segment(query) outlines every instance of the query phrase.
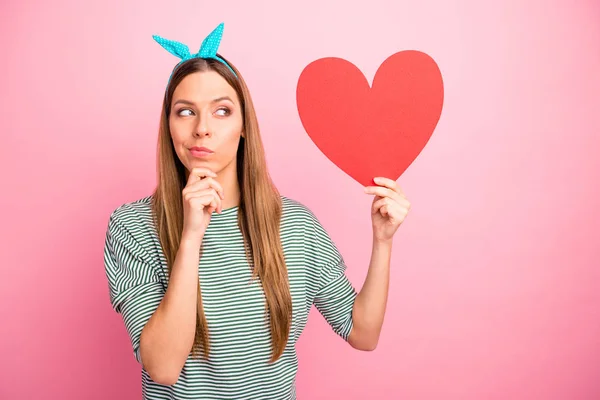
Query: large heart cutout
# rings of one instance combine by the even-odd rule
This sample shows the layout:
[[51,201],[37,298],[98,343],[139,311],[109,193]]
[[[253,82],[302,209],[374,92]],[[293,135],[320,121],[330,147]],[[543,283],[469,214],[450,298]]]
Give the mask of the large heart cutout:
[[343,59],[331,57],[317,60],[309,64],[300,75],[297,87],[297,105],[301,121],[310,138],[328,159],[363,186],[371,185],[373,177],[382,176],[397,180],[423,150],[438,123],[442,109],[444,93],[442,76],[436,62],[424,52],[408,50],[393,54],[382,63],[376,73],[371,88],[362,73],[355,65]]

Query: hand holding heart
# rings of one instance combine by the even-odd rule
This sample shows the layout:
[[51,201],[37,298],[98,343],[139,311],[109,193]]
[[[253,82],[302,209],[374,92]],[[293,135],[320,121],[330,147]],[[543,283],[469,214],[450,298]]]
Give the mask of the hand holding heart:
[[[410,209],[410,204],[396,181],[417,157],[428,142],[440,118],[444,99],[444,90],[441,72],[434,60],[424,52],[405,50],[396,53],[387,58],[379,68],[370,87],[366,78],[354,64],[336,57],[329,57],[314,61],[305,68],[299,78],[297,88],[297,104],[301,122],[311,139],[327,158],[360,184],[366,187],[364,192],[375,195],[371,211],[374,239],[380,241],[390,241]],[[373,176],[382,178],[374,178],[375,186],[371,186]]]
[[410,203],[396,181],[387,178],[379,177],[374,179],[375,186],[369,186],[365,187],[365,193],[375,195],[371,208],[371,214],[374,239],[380,242],[387,242],[392,240],[394,235],[398,228],[404,221],[411,207]]

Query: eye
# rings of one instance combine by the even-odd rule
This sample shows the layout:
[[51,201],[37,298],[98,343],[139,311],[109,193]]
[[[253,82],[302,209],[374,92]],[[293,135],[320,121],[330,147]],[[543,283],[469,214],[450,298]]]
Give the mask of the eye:
[[[193,112],[191,110],[187,109],[180,109],[177,113],[178,115],[183,116],[188,116],[193,115]],[[186,113],[187,111],[187,115]]]
[[222,116],[226,116],[230,114],[230,110],[228,108],[222,107],[224,108],[220,108],[216,111],[217,115]]

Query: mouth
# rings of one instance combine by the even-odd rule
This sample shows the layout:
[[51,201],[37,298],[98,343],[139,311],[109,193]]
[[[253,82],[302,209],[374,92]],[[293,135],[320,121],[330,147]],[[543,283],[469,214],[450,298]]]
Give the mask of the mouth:
[[192,156],[198,158],[204,158],[214,153],[213,151],[205,147],[193,147],[189,149],[189,150]]

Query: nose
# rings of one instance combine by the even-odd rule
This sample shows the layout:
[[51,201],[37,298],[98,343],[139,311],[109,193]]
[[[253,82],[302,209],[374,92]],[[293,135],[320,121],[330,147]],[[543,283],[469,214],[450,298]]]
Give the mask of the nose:
[[211,131],[209,126],[208,125],[208,118],[203,117],[199,117],[198,122],[195,127],[194,132],[194,136],[196,137],[209,136],[211,135]]

